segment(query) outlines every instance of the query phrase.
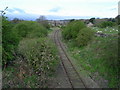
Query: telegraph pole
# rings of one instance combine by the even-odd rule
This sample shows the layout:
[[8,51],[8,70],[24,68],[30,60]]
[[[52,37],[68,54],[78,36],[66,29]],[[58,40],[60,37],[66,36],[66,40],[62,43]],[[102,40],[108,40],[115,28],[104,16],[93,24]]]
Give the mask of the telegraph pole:
[[5,9],[0,11],[1,13],[2,18],[6,13],[5,14],[5,10],[7,10],[8,7],[5,8]]
[[4,8],[6,9],[0,11],[0,34],[2,31],[2,19],[6,13],[4,12],[6,11],[8,7]]

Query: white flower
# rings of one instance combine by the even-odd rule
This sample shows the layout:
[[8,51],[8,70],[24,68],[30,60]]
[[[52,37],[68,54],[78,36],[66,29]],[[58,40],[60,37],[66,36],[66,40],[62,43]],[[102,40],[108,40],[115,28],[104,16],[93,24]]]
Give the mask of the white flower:
[[97,31],[98,33],[102,33],[102,31]]
[[104,30],[107,31],[107,29]]

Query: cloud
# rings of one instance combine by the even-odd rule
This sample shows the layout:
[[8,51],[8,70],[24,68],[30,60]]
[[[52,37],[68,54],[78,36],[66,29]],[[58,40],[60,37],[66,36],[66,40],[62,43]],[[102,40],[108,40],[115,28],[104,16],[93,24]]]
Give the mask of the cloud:
[[21,13],[25,13],[25,11],[21,9],[17,8],[15,8],[13,9]]
[[51,9],[50,8],[49,12],[57,12],[61,10],[61,8],[60,7],[56,7]]
[[[4,11],[4,7],[7,5],[9,8],[7,10],[6,14],[9,14],[9,17],[11,14],[11,17],[17,15],[15,16],[19,16],[17,17],[22,16],[26,17],[31,16],[27,14],[47,15],[56,15],[55,19],[58,16],[63,16],[67,15],[72,16],[89,16],[96,17],[94,16],[101,17],[115,17],[117,15],[118,9],[117,11],[118,7],[118,0],[17,0],[17,3],[16,0],[2,0],[2,5],[0,2],[0,9],[3,9]],[[28,3],[29,1],[29,5]],[[21,3],[23,4],[20,4]],[[120,15],[120,12],[119,13]]]
[[24,20],[36,20],[39,15],[34,14],[22,13],[16,13],[18,14],[11,13],[7,13],[4,15],[10,19],[8,20],[13,20],[14,18],[18,18]]
[[21,9],[17,8],[11,8],[9,9],[10,8],[7,9],[8,13],[25,13],[25,11]]
[[[118,2],[118,0],[88,0],[90,1],[86,0],[78,0],[78,1],[91,2],[99,2],[97,3],[102,2]],[[74,1],[75,0],[73,0],[73,1]]]
[[112,8],[109,10],[114,11],[112,10],[117,10],[117,8]]

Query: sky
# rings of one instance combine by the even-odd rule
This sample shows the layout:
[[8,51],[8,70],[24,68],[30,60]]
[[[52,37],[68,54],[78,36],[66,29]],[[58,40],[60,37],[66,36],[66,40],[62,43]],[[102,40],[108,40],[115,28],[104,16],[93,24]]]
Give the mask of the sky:
[[120,0],[118,3],[118,15],[120,15]]
[[47,18],[52,20],[53,19],[78,19],[78,18],[82,19],[95,17],[104,18],[113,18],[117,16],[118,14],[118,4],[119,0],[0,0],[0,10],[4,10],[6,6],[8,8],[6,12],[6,16],[10,17],[8,18],[13,18],[17,17],[18,18],[29,19],[33,19],[37,18],[41,15],[43,15],[47,17]]

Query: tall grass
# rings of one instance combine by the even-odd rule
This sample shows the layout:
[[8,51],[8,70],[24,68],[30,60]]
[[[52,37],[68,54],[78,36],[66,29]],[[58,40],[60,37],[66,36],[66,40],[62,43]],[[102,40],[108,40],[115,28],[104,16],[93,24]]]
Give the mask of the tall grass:
[[[91,28],[86,28],[86,27],[83,22],[78,21],[74,21],[70,23],[63,29],[63,30],[62,34],[69,48],[68,48],[71,54],[75,59],[75,61],[78,65],[78,63],[86,70],[92,74],[96,73],[97,72],[104,78],[107,80],[108,80],[108,86],[112,88],[118,87],[120,81],[119,78],[119,71],[120,67],[118,57],[118,38],[111,35],[112,36],[106,37],[94,37],[94,32],[97,32],[98,30],[104,33],[111,33],[116,35],[117,32],[118,34],[118,30],[112,27],[113,25],[113,23],[111,22],[104,22],[101,27],[104,27],[102,28],[100,28],[96,27],[96,30]],[[106,27],[108,26],[110,26],[110,27]],[[105,26],[106,28],[104,28]]]
[[80,47],[76,47],[74,46],[73,48],[72,42],[68,42],[68,44],[67,44],[71,53],[71,55],[75,58],[75,62],[80,64],[83,68],[92,74],[91,76],[96,72],[98,72],[104,79],[108,80],[108,87],[113,88],[118,87],[120,81],[119,78],[119,68],[120,70],[118,55],[118,39],[114,37],[110,36],[112,37],[105,37],[107,38],[99,37],[94,38],[94,40],[85,47],[79,48]]

